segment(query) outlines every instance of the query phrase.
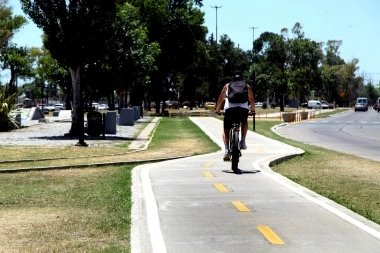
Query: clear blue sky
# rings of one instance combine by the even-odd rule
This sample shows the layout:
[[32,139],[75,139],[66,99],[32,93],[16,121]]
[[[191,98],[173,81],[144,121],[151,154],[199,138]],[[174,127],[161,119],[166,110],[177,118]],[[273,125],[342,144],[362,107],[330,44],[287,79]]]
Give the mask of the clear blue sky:
[[358,74],[365,74],[366,79],[372,79],[376,84],[380,82],[380,17],[379,13],[380,7],[380,0],[374,0],[260,0],[204,0],[202,9],[205,13],[205,24],[209,30],[209,34],[216,34],[216,13],[215,6],[223,6],[217,9],[218,15],[217,31],[219,39],[221,35],[225,34],[241,48],[247,50],[252,49],[253,30],[248,27],[259,27],[253,31],[255,39],[263,32],[271,32],[280,34],[282,28],[288,28],[290,36],[294,23],[299,22],[302,26],[306,37],[316,41],[325,43],[329,40],[342,40],[343,44],[340,48],[340,57],[347,62],[355,58],[359,59],[359,69]]
[[[253,37],[257,38],[264,32],[280,33],[282,28],[288,28],[289,32],[297,21],[301,24],[306,37],[319,42],[326,42],[330,40],[343,40],[339,55],[347,62],[355,58],[359,59],[359,70],[357,74],[365,74],[365,78],[372,81],[376,84],[380,82],[380,16],[378,12],[380,8],[380,0],[267,0],[263,1],[253,0],[202,0],[204,5],[201,9],[205,14],[205,23],[210,33],[216,34],[216,9],[210,6],[223,6],[217,9],[218,15],[218,37],[224,34],[228,35],[236,45],[245,50],[251,49]],[[13,41],[21,46],[38,47],[42,45],[41,37],[42,32],[31,22],[15,35]],[[9,5],[12,6],[15,14],[24,15],[22,11],[18,0],[9,0]],[[254,32],[248,27],[257,27]]]

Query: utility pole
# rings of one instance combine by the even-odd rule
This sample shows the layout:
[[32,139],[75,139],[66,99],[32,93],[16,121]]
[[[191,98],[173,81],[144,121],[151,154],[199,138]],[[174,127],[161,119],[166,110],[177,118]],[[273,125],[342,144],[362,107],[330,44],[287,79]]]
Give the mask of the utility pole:
[[218,39],[217,26],[217,12],[218,8],[221,8],[223,6],[211,6],[211,8],[215,8],[216,10],[216,45],[218,43]]
[[254,30],[258,28],[259,27],[248,27],[253,30],[253,44],[254,42]]

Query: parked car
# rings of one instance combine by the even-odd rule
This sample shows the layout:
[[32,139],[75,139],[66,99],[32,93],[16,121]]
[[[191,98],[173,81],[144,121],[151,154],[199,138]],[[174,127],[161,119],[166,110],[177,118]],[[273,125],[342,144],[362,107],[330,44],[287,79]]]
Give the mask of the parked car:
[[361,98],[357,98],[357,99],[354,109],[355,113],[357,111],[364,111],[364,112],[368,111],[368,99],[363,97],[359,97]]
[[55,109],[54,105],[47,105],[43,107],[43,110],[46,111],[55,111]]
[[92,110],[98,110],[99,104],[94,102],[93,104],[92,102]]
[[301,108],[307,108],[308,107],[308,103],[301,103]]
[[63,104],[56,104],[54,105],[55,109],[58,108],[60,109],[58,110],[65,110],[65,105]]
[[45,104],[38,104],[37,106],[40,110],[44,110]]
[[322,107],[322,105],[320,101],[316,100],[309,100],[308,103],[308,109],[321,109]]
[[261,102],[256,102],[255,105],[255,107],[262,107],[263,105],[263,103]]
[[329,109],[329,105],[325,102],[321,102],[322,109]]
[[105,104],[99,104],[98,106],[98,110],[108,110],[108,106]]
[[335,103],[329,103],[326,101],[322,100],[321,102],[322,104],[322,108],[325,109],[334,109],[335,107]]
[[380,96],[376,101],[375,105],[377,105],[376,108],[374,108],[379,114],[380,108]]
[[213,102],[206,102],[205,105],[204,109],[205,108],[207,110],[215,110],[216,106],[217,105]]

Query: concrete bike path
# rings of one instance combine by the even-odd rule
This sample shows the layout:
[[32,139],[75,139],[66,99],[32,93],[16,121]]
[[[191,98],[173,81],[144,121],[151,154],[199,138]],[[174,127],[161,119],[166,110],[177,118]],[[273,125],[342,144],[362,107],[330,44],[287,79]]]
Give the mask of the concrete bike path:
[[337,204],[302,187],[271,171],[268,165],[273,160],[302,153],[300,150],[249,131],[247,138],[248,149],[244,151],[238,167],[244,171],[242,175],[232,174],[230,163],[222,161],[222,122],[214,118],[190,118],[202,129],[221,147],[221,151],[216,153],[140,166],[133,170],[132,202],[133,200],[132,215],[131,244],[132,252],[281,252],[377,252],[380,248],[380,226],[368,221]]

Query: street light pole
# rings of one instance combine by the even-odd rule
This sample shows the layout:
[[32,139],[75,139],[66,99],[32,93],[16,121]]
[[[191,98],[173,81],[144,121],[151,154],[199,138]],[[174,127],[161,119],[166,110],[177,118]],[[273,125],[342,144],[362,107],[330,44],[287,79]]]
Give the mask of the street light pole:
[[254,42],[254,30],[258,28],[259,27],[248,27],[253,30],[253,44]]
[[215,8],[216,10],[216,45],[218,42],[217,27],[217,12],[218,8],[221,8],[223,6],[211,6],[211,8]]

